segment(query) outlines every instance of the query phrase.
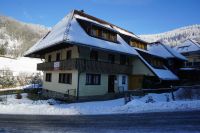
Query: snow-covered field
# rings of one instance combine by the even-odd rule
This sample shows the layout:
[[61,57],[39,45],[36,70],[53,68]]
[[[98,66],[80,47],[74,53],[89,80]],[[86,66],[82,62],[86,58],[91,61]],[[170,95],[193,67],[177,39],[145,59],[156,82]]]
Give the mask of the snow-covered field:
[[200,110],[200,100],[182,100],[172,101],[171,96],[169,93],[159,94],[149,94],[143,97],[134,97],[133,100],[125,105],[124,103],[124,99],[123,98],[114,100],[104,101],[99,101],[79,103],[70,103],[72,104],[63,103],[56,101],[52,99],[46,100],[33,101],[27,98],[27,94],[24,93],[22,99],[15,99],[15,95],[8,95],[6,100],[6,96],[0,96],[4,98],[4,100],[0,102],[0,113],[5,114],[23,114],[56,115],[71,115],[94,114],[106,114],[127,113],[131,113],[154,112],[176,111],[195,110]]

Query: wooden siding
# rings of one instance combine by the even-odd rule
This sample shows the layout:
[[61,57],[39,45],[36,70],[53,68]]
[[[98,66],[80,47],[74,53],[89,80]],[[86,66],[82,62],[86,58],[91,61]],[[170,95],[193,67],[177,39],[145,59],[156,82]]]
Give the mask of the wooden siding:
[[54,63],[57,63],[55,62],[49,62],[41,63],[37,65],[37,70],[44,71],[61,70],[79,70],[81,72],[85,72],[100,73],[117,74],[131,74],[132,72],[132,66],[130,65],[126,65],[114,64],[107,62],[91,60],[83,59],[69,59],[71,60],[67,60],[59,61],[58,64],[59,64],[57,68],[54,68]]

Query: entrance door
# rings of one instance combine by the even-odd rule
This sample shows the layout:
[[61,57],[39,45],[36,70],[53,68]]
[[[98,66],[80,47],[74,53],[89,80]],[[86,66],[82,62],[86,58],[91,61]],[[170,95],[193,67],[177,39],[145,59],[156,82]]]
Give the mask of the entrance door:
[[108,92],[110,93],[114,93],[114,83],[116,76],[114,75],[109,75],[108,78]]

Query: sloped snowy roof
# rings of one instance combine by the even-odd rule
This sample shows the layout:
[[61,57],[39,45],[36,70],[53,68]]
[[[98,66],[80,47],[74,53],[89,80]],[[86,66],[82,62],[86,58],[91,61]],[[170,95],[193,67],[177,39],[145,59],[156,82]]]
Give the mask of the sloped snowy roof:
[[187,40],[181,44],[174,47],[173,49],[180,53],[184,53],[191,52],[200,51],[200,44],[199,43],[189,39]]
[[36,52],[45,48],[47,48],[60,42],[64,41],[64,37],[66,33],[66,31],[68,28],[71,20],[72,14],[73,13],[71,13],[66,16],[52,28],[52,29],[49,33],[48,32],[46,36],[42,38],[26,52],[25,55],[32,54],[30,53]]
[[179,78],[172,72],[168,69],[167,68],[159,69],[152,67],[143,57],[139,55],[139,57],[149,68],[154,74],[162,80],[179,80]]
[[152,43],[147,46],[147,50],[148,50],[150,54],[159,56],[165,58],[177,58],[183,60],[187,60],[184,56],[177,52],[173,49],[170,47],[159,42],[155,42],[157,43]]
[[[72,11],[57,24],[54,26],[50,33],[46,35],[47,36],[41,39],[32,47],[25,53],[25,56],[32,54],[36,52],[53,46],[59,43],[64,42],[76,44],[76,45],[89,46],[111,50],[118,52],[134,55],[138,54],[135,50],[131,50],[129,45],[118,35],[117,34],[117,39],[119,43],[116,43],[92,37],[87,34],[79,24],[76,19],[81,19],[95,23],[100,25],[118,32],[120,32],[119,28],[118,30],[117,30],[113,28],[114,27],[106,23],[101,23],[95,20],[96,19],[93,20],[84,16],[81,16],[81,14],[77,14],[76,15],[77,11]],[[126,31],[124,30],[120,29],[122,30],[120,31]],[[121,33],[122,34],[125,32]]]

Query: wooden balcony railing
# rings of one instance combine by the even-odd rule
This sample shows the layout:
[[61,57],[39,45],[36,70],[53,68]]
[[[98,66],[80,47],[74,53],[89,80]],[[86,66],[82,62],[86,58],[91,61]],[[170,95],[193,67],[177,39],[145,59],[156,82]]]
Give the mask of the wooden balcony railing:
[[185,64],[185,67],[200,68],[200,62],[188,62]]
[[66,60],[55,62],[49,62],[41,63],[37,65],[37,70],[45,71],[62,70],[78,70],[81,72],[87,72],[100,73],[117,74],[117,73],[124,74],[131,74],[132,72],[132,66],[128,65],[113,64],[108,62],[100,61],[91,60],[83,59],[69,59],[71,60]]

